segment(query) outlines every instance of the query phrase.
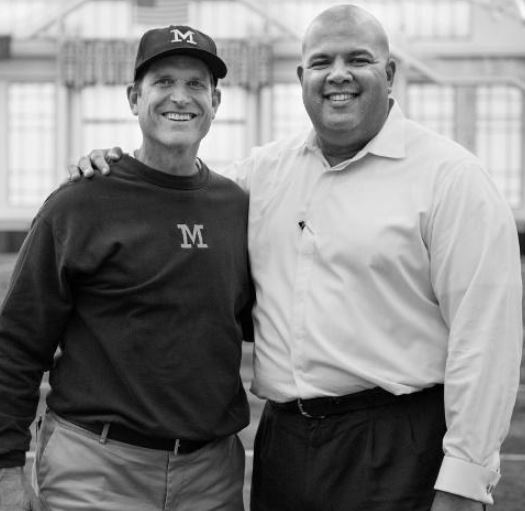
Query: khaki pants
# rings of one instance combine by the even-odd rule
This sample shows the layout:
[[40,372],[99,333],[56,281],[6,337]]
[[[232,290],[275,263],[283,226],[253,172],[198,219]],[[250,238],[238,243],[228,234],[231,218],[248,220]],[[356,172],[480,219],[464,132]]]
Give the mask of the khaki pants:
[[66,421],[48,412],[40,430],[33,474],[33,484],[45,511],[161,511],[243,511],[244,450],[240,441],[236,435],[213,442],[192,453],[185,455],[133,446],[111,440],[101,443],[98,436]]

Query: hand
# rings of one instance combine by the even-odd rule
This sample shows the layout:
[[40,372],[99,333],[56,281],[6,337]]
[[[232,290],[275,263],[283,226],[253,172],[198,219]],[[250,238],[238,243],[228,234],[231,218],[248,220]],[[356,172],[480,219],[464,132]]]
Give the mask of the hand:
[[470,499],[446,492],[437,491],[430,511],[482,511],[485,509],[483,504],[481,502]]
[[95,174],[95,170],[98,170],[102,175],[106,175],[110,173],[109,163],[118,161],[122,158],[123,152],[120,147],[114,147],[110,149],[97,149],[90,152],[88,156],[81,157],[76,165],[68,165],[67,170],[69,174],[69,179],[75,181],[79,179],[83,176],[89,178]]
[[35,494],[29,482],[25,476],[22,467],[16,467],[12,468],[6,468],[0,469],[0,511],[40,511],[40,507],[38,502],[38,498]]

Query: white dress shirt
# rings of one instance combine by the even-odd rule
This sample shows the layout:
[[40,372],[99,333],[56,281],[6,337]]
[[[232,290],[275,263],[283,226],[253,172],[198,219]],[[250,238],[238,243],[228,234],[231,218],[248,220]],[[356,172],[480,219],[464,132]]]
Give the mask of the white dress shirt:
[[313,132],[254,149],[249,158],[230,169],[237,181],[250,192],[249,249],[257,299],[254,316],[256,330],[253,391],[257,396],[277,401],[347,394],[378,386],[395,394],[409,393],[444,382],[447,431],[444,441],[445,457],[435,488],[492,504],[491,492],[499,478],[499,448],[507,432],[518,386],[522,344],[521,277],[517,232],[511,211],[478,160],[461,146],[408,120],[395,103],[381,132],[352,158],[332,168],[320,152]]

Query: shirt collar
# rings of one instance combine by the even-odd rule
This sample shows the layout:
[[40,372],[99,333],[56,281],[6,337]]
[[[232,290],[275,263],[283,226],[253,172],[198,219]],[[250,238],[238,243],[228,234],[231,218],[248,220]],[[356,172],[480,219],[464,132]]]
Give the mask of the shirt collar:
[[[334,170],[345,167],[351,162],[359,160],[369,153],[378,156],[387,158],[400,159],[405,157],[406,152],[405,147],[406,143],[405,132],[405,117],[401,109],[395,100],[391,99],[391,107],[386,120],[383,126],[376,136],[369,141],[358,153],[348,160],[333,167]],[[317,141],[317,137],[315,132],[312,128],[306,137],[303,145],[305,149],[321,154]]]

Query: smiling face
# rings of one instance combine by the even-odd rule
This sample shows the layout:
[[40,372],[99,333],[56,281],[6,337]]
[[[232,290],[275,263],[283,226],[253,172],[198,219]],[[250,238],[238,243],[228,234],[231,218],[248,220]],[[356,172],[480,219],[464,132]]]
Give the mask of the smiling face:
[[200,142],[208,132],[220,103],[220,91],[214,87],[211,73],[203,61],[186,55],[170,55],[153,61],[139,82],[128,88],[128,99],[133,113],[137,115],[143,136],[143,148],[147,152],[171,151],[175,148],[197,152]]
[[327,10],[312,22],[303,41],[303,58],[297,72],[302,85],[304,105],[315,128],[321,149],[331,163],[344,160],[352,156],[377,134],[386,120],[389,107],[388,96],[395,72],[395,64],[389,59],[388,40],[380,24],[367,12],[352,6],[341,6]]

